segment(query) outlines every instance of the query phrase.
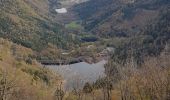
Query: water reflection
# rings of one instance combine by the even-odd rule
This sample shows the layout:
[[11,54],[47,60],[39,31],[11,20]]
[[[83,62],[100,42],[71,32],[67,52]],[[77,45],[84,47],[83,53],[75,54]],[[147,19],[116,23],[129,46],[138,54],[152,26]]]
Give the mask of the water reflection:
[[104,63],[105,65],[107,61],[103,60],[99,62],[94,64],[89,64],[85,62],[82,62],[74,64],[68,65],[52,65],[46,66],[49,68],[53,70],[54,71],[55,71],[61,75],[65,81],[65,88],[69,89],[74,88],[79,88],[83,86],[85,82],[93,82],[100,77],[101,77],[105,76],[104,72],[105,68],[104,70]]

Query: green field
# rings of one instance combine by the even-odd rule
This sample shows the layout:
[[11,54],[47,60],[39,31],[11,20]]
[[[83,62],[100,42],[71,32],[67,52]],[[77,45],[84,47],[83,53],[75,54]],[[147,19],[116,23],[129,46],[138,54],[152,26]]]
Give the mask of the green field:
[[65,25],[65,26],[67,29],[76,30],[82,30],[84,28],[81,26],[82,25],[77,22],[73,21],[74,22],[70,22],[70,23]]

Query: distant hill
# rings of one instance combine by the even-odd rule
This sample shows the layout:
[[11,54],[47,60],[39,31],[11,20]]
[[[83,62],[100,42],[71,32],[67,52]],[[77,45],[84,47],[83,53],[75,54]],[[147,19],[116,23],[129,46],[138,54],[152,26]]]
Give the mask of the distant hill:
[[77,5],[74,8],[74,12],[75,10],[78,14],[77,15],[83,20],[83,24],[85,27],[86,31],[91,31],[91,32],[100,36],[110,37],[111,36],[126,36],[130,34],[134,34],[138,33],[149,23],[156,18],[157,18],[161,9],[169,5],[170,3],[168,0],[90,0],[90,1]]

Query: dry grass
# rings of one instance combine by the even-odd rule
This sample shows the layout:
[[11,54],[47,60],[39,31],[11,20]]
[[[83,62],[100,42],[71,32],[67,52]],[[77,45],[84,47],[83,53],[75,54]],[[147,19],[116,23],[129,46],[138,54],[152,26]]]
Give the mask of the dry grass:
[[[5,74],[6,72],[7,79],[10,83],[10,80],[14,85],[11,90],[12,92],[11,94],[7,95],[7,99],[4,100],[47,100],[52,100],[53,98],[53,93],[55,90],[56,85],[60,80],[59,76],[46,69],[43,69],[40,64],[33,60],[33,64],[27,64],[25,61],[26,58],[33,53],[31,49],[26,48],[19,45],[13,44],[13,43],[3,39],[0,39],[0,58],[1,56],[2,60],[0,60],[0,74],[1,72],[0,81],[4,72]],[[49,82],[48,84],[37,74],[32,72],[36,72],[44,76],[41,77],[45,76],[49,77]],[[14,48],[15,46],[15,54],[12,53]],[[17,57],[21,58],[18,61]],[[28,70],[28,72],[23,71],[25,70]],[[1,87],[2,83],[0,86]]]

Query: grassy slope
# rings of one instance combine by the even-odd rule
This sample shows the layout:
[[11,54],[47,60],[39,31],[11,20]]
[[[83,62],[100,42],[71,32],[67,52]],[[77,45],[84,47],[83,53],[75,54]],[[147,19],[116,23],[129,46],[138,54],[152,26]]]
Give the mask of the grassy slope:
[[[8,82],[9,81],[13,80],[12,82],[14,83],[16,87],[13,88],[14,92],[13,91],[13,95],[9,95],[9,98],[12,98],[12,100],[48,100],[52,100],[54,88],[55,86],[59,81],[58,79],[60,79],[59,76],[58,76],[47,69],[41,67],[40,63],[39,65],[35,60],[30,61],[33,63],[31,64],[27,64],[29,63],[28,60],[32,54],[33,53],[32,50],[21,46],[22,45],[17,45],[4,39],[0,38],[0,72],[1,74],[6,71],[7,71]],[[0,76],[0,79],[2,79],[2,76]]]
[[68,25],[67,23],[65,27],[71,30],[83,30],[83,28],[79,23],[72,21],[74,22],[70,22]]

